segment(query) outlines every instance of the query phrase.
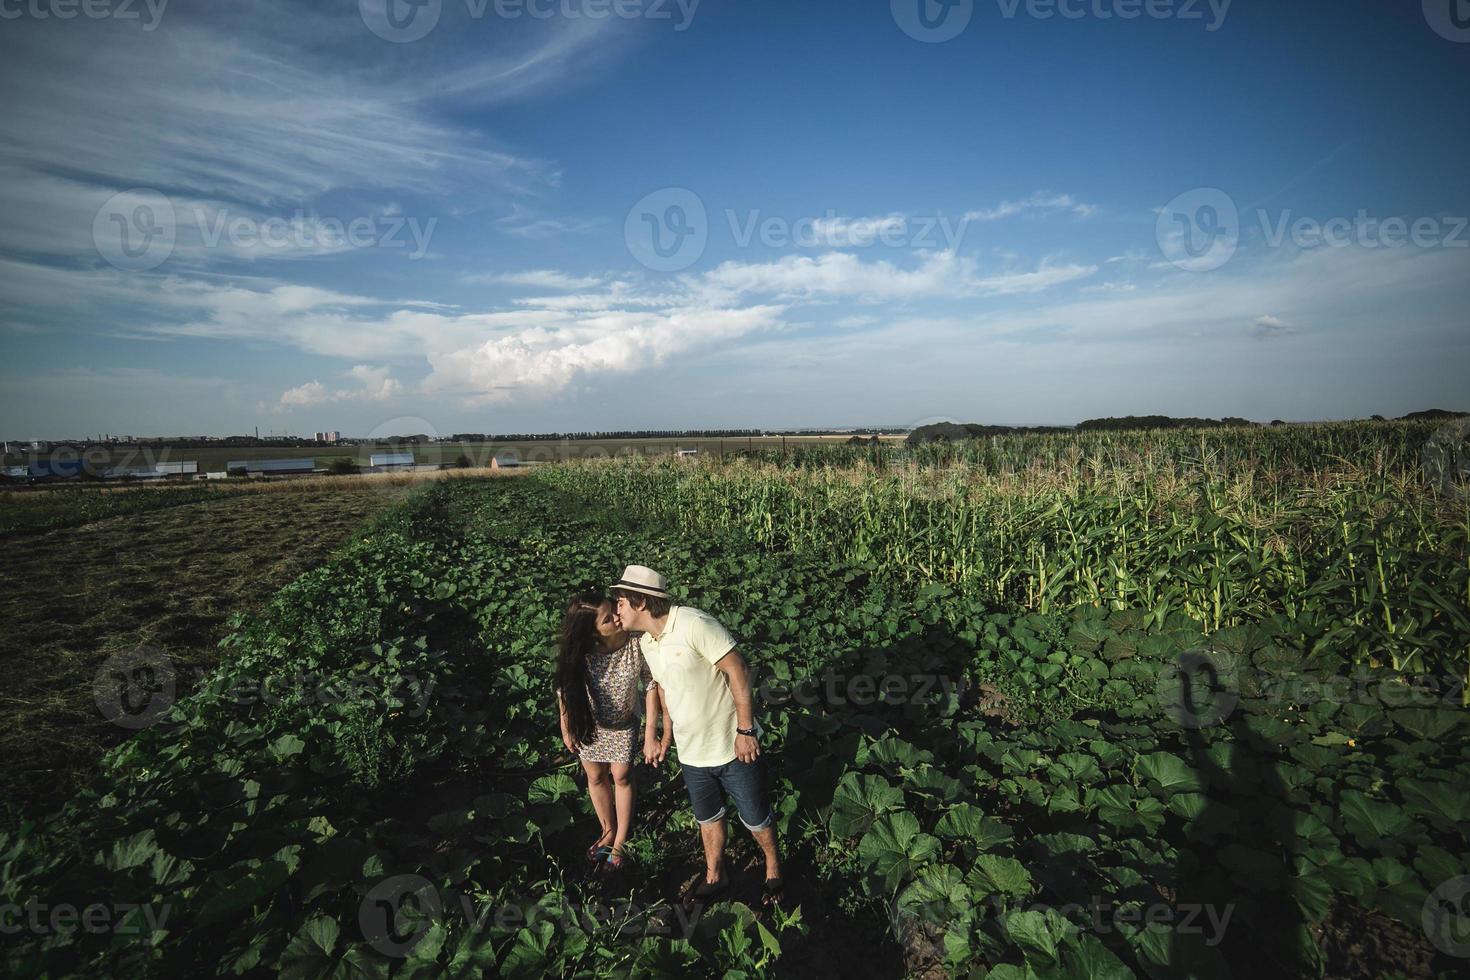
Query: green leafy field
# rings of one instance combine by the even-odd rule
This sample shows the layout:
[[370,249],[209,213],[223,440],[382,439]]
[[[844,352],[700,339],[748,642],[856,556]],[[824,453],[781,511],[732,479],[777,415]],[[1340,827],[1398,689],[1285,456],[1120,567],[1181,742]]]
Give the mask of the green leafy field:
[[[847,465],[811,473],[810,461],[773,472],[703,467],[668,473],[656,498],[642,468],[566,468],[515,481],[466,481],[427,486],[325,565],[290,585],[223,642],[221,666],[188,697],[171,703],[156,663],[120,677],[129,716],[159,719],[107,757],[104,776],[55,815],[0,838],[4,904],[105,905],[111,929],[26,928],[5,942],[8,975],[567,976],[571,975],[1149,977],[1456,975],[1470,930],[1457,883],[1470,880],[1470,759],[1460,687],[1468,647],[1464,510],[1417,494],[1396,505],[1387,484],[1321,482],[1335,503],[1315,512],[1305,465],[1269,506],[1306,517],[1252,565],[1231,496],[1166,496],[1162,478],[1142,486],[1157,506],[1113,502],[1105,517],[1075,505],[1072,477],[956,508],[972,528],[1007,536],[961,553],[911,518],[903,533],[884,531],[904,507],[938,518],[921,479],[908,504],[893,490],[862,540],[835,487],[892,477]],[[551,646],[561,599],[638,561],[668,573],[681,597],[724,621],[754,667],[792,893],[788,911],[759,912],[759,870],[737,825],[732,901],[698,911],[679,905],[680,890],[700,868],[694,822],[675,771],[645,772],[634,872],[613,881],[587,881],[578,861],[596,826],[557,738],[549,691]],[[1081,567],[1034,585],[1071,560],[1060,540],[1112,577],[1089,599]],[[794,519],[790,510],[815,477],[834,490]],[[1013,566],[1018,587],[989,590],[978,583]],[[1348,544],[1319,534],[1332,513]]]

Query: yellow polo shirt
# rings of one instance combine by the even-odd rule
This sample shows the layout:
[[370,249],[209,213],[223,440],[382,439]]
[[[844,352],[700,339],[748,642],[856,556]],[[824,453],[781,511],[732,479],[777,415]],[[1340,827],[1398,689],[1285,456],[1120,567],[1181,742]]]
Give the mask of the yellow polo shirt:
[[660,636],[645,633],[640,640],[643,655],[654,680],[661,686],[673,727],[675,746],[680,764],[700,767],[715,767],[734,761],[737,713],[726,675],[714,665],[737,645],[727,630],[711,616],[695,607],[673,606]]

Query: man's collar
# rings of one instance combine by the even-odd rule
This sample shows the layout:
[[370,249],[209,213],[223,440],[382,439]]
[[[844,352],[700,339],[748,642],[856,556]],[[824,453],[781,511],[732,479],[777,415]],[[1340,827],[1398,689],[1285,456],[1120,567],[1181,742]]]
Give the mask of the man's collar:
[[650,632],[650,636],[657,642],[661,640],[673,627],[675,616],[678,606],[671,606],[669,613],[665,620],[662,630],[655,636]]

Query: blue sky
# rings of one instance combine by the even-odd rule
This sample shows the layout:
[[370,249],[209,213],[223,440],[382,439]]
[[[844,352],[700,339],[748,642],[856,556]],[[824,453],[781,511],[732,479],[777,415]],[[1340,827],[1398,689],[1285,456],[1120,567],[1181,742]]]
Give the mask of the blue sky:
[[64,0],[0,1],[0,345],[0,429],[6,437],[340,430],[346,433],[908,424],[944,417],[993,423],[1060,423],[1131,412],[1315,420],[1466,406],[1470,363],[1470,127],[1470,31],[1449,16],[1451,0],[1417,3],[1160,0],[764,2],[747,0],[391,0],[318,3],[95,0],[94,15],[64,18]]

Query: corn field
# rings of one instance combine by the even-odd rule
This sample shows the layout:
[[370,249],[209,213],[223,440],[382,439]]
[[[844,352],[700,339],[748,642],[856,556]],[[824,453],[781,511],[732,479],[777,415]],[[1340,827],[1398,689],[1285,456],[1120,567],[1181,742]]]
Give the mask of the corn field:
[[698,462],[622,458],[549,467],[535,476],[589,502],[643,515],[674,533],[713,529],[742,533],[766,549],[813,552],[862,562],[908,586],[937,582],[957,586],[1003,609],[1048,612],[1082,605],[1142,609],[1160,626],[1174,612],[1189,616],[1206,632],[1282,615],[1298,625],[1304,648],[1326,663],[1389,664],[1400,671],[1465,673],[1470,662],[1470,494],[1425,479],[1424,446],[1439,427],[1432,423],[1383,422],[1220,430],[1030,435],[905,449],[857,444]]

